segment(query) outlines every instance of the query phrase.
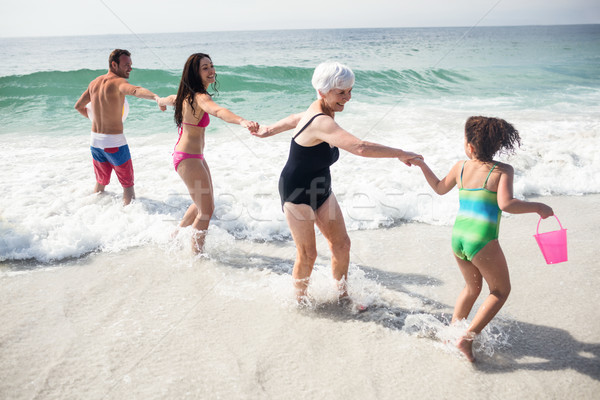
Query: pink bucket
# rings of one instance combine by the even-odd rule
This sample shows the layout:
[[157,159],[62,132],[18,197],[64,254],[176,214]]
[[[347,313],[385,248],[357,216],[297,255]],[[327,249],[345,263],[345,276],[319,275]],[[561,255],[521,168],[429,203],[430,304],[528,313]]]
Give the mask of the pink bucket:
[[567,251],[567,240],[566,229],[564,229],[556,216],[555,217],[558,222],[561,229],[558,230],[539,234],[539,227],[542,217],[538,222],[536,234],[534,236],[538,244],[547,264],[554,264],[564,262],[568,260]]

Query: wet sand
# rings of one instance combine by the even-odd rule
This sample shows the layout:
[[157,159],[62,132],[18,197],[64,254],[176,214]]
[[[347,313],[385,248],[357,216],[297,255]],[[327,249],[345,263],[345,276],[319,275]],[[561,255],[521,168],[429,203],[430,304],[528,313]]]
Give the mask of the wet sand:
[[[116,253],[101,253],[41,267],[33,263],[4,264],[0,271],[0,399],[120,399],[124,398],[165,399],[205,398],[246,399],[307,398],[350,399],[447,398],[538,399],[594,399],[600,389],[600,266],[597,239],[600,235],[600,195],[576,197],[545,197],[568,230],[569,262],[547,266],[534,240],[536,214],[503,217],[500,240],[508,261],[513,288],[508,301],[476,348],[477,363],[472,364],[440,339],[454,334],[443,326],[464,283],[449,248],[451,227],[409,224],[384,229],[349,232],[353,241],[350,279],[351,297],[370,305],[362,314],[331,300],[328,254],[323,238],[318,238],[320,254],[312,280],[313,306],[301,308],[294,305],[290,274],[295,250],[292,242],[262,243],[243,241],[207,242],[210,259],[191,259],[185,250],[149,246]],[[553,231],[556,222],[544,222],[542,227]]]

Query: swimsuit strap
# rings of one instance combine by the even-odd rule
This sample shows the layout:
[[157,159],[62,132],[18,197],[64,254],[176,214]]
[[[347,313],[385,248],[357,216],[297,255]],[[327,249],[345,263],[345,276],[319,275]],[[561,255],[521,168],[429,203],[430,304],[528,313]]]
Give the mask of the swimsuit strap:
[[327,115],[323,113],[319,113],[315,115],[302,127],[302,129],[291,139],[294,139],[301,133],[312,123],[315,118],[322,115]]
[[487,182],[492,172],[495,168],[498,163],[497,161],[490,170],[488,174],[482,187],[483,188],[485,188],[487,184]]
[[178,129],[178,136],[179,134],[177,142],[175,146],[175,148],[180,141],[182,136],[183,130],[183,126],[179,126]]
[[460,188],[463,188],[464,187],[463,182],[463,177],[464,167],[467,161],[464,161],[463,164],[461,171],[460,180]]
[[[489,172],[482,186],[482,188],[485,188],[487,184],[489,178],[492,172],[495,168],[497,166],[498,162],[496,162],[492,167]],[[460,183],[461,188],[463,188],[463,177],[464,167],[467,161],[465,161],[464,160],[463,165],[461,170]]]

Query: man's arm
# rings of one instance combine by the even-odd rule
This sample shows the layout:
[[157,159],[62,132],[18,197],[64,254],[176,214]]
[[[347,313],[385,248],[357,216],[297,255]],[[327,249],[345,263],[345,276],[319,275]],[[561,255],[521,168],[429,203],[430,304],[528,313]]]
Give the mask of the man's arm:
[[[125,81],[119,85],[119,91],[125,95],[129,95],[144,99],[153,100],[159,103],[160,97],[154,93],[147,89],[140,86],[135,86],[130,84],[126,81]],[[165,112],[166,106],[159,104],[160,109]]]
[[85,89],[87,90],[84,92],[76,103],[74,107],[80,114],[87,118],[89,118],[86,107],[85,107],[91,100],[91,95],[90,97],[89,89]]
[[159,106],[175,106],[177,95],[171,95],[166,97],[160,98],[160,100],[158,102]]

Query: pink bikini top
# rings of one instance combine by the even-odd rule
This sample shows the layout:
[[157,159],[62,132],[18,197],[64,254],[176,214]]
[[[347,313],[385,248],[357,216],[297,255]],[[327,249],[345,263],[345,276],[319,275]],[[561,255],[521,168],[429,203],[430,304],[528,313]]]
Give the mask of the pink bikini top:
[[198,124],[193,124],[182,122],[183,125],[195,126],[202,127],[206,127],[209,125],[210,121],[209,114],[205,112],[204,113],[202,117],[199,121]]
[[205,127],[209,125],[210,121],[209,114],[205,112],[204,113],[202,117],[199,121],[198,124],[193,124],[182,122],[182,126],[179,127],[179,136],[178,140],[176,144],[177,147],[177,145],[181,139],[181,138],[183,131],[183,125],[196,126],[201,127]]

